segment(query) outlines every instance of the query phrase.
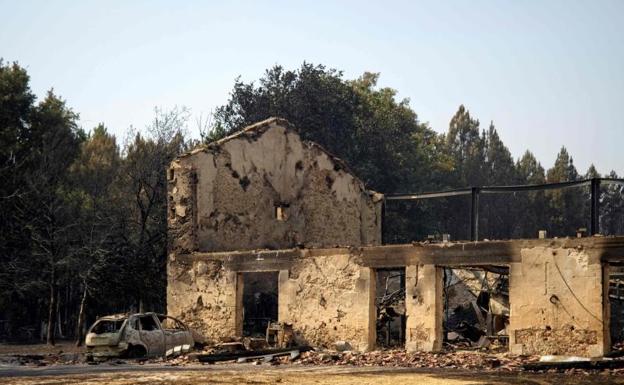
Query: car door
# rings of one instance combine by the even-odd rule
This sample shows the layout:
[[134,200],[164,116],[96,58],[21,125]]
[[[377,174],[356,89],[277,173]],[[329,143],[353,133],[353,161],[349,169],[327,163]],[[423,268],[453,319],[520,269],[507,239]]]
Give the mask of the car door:
[[145,344],[148,356],[162,356],[165,352],[165,337],[158,320],[154,314],[143,314],[138,317],[139,321],[139,332],[141,341]]
[[188,336],[190,333],[177,319],[163,315],[159,315],[158,318],[161,324],[165,338],[165,356],[178,355],[189,350],[190,349],[190,345]]

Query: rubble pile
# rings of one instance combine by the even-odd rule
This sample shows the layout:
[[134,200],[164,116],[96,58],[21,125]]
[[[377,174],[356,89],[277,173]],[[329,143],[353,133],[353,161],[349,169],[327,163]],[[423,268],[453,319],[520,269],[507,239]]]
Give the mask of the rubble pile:
[[297,362],[304,365],[342,365],[365,366],[407,367],[420,368],[440,368],[463,369],[494,370],[505,370],[509,371],[520,370],[523,364],[538,360],[539,356],[517,356],[505,353],[494,355],[476,352],[464,352],[430,353],[424,352],[408,353],[403,350],[386,350],[362,353],[354,352],[313,351],[302,353],[300,358]]

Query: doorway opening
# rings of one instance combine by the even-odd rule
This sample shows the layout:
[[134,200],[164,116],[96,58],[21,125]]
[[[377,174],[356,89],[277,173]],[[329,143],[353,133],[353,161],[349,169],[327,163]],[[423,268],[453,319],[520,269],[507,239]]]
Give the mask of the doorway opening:
[[464,267],[458,268],[445,266],[443,278],[444,314],[443,326],[445,347],[450,350],[463,349],[486,349],[494,351],[507,351],[509,338],[507,333],[509,322],[509,266],[489,266]]
[[377,314],[376,329],[376,345],[383,348],[398,347],[402,347],[405,343],[406,311],[405,303],[405,268],[376,269],[376,299],[375,301]]
[[608,297],[610,334],[611,346],[611,350],[615,350],[619,351],[624,350],[624,262],[618,262],[608,264]]
[[251,272],[249,273],[242,273],[243,287],[243,336],[256,337],[265,338],[268,325],[272,322],[277,322],[278,318],[278,272]]

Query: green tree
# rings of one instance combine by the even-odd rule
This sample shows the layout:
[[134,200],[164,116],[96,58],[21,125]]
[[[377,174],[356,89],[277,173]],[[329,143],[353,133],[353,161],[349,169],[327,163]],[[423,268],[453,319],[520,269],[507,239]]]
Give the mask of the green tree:
[[452,183],[454,187],[479,186],[486,185],[488,180],[485,172],[486,158],[486,140],[485,133],[481,134],[479,129],[480,124],[478,120],[472,118],[469,111],[461,104],[458,110],[451,120],[449,125],[449,129],[446,136],[446,142],[447,150],[454,162],[454,169],[452,175],[453,179]]
[[[515,230],[516,219],[520,212],[515,195],[511,194],[482,194],[480,200],[480,234],[482,238],[497,239],[504,239],[511,238]],[[509,150],[502,141],[492,121],[485,135],[484,151],[485,155],[483,166],[484,179],[487,185],[509,185],[518,183],[514,161]]]
[[[100,298],[105,298],[116,290],[105,284],[111,280],[103,276],[102,271],[108,272],[113,264],[118,263],[111,250],[111,245],[115,242],[117,226],[113,208],[119,205],[118,197],[114,193],[114,184],[118,177],[118,171],[121,163],[120,152],[114,136],[109,134],[105,126],[101,123],[95,127],[81,146],[80,153],[71,168],[72,184],[75,190],[73,200],[80,205],[80,225],[78,230],[82,241],[76,251],[73,268],[79,281],[77,285],[81,287],[80,302],[76,324],[76,341],[79,346],[82,342],[85,320],[88,311],[87,306],[89,298],[98,306]],[[123,294],[115,297],[123,303]]]
[[[474,186],[482,186],[487,184],[487,179],[485,171],[486,151],[486,134],[480,132],[480,122],[473,118],[464,106],[461,104],[449,123],[449,128],[444,139],[444,146],[440,148],[448,160],[449,172],[438,175],[444,188],[462,188]],[[450,233],[453,239],[470,239],[470,210],[471,200],[469,196],[461,196],[442,199],[435,204],[435,210],[442,219],[439,229],[443,233]]]
[[[620,184],[607,184],[602,187],[603,193],[601,201],[600,232],[606,235],[620,235],[624,234],[624,185]],[[617,179],[618,175],[615,171],[611,171],[608,176],[610,178]]]
[[[524,193],[517,193],[518,197],[517,204],[522,214],[516,215],[516,228],[514,231],[514,237],[519,238],[534,238],[539,230],[546,230],[548,227],[549,216],[548,215],[548,202],[544,191],[537,190]],[[545,170],[532,153],[527,150],[523,156],[516,162],[516,171],[518,178],[519,184],[541,184],[546,183]]]
[[[564,189],[551,190],[546,193],[549,199],[550,217],[549,224],[550,226],[549,233],[554,236],[570,236],[574,234],[579,227],[587,227],[587,219],[588,215],[585,211],[582,196],[583,192],[576,188],[566,188]],[[575,181],[579,179],[579,175],[573,163],[573,159],[569,155],[565,147],[562,147],[552,168],[547,171],[547,182],[552,183],[571,181]]]

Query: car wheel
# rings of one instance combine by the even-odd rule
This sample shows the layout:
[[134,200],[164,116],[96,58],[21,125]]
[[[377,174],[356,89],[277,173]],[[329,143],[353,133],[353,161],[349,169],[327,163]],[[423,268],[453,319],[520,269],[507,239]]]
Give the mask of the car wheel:
[[129,346],[127,354],[128,358],[142,358],[146,356],[146,351],[143,347],[139,346]]

